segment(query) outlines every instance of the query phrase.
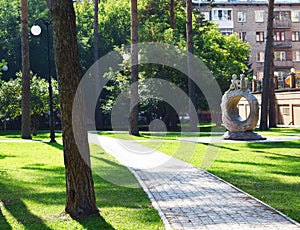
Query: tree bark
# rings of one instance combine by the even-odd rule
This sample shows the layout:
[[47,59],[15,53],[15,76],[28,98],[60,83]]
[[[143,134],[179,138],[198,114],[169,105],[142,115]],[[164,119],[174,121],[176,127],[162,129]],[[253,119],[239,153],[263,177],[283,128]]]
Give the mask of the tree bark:
[[174,5],[174,0],[170,0],[170,28],[173,29],[175,28],[175,20]]
[[[93,45],[94,63],[95,63],[98,61],[99,57],[98,51],[99,47],[99,31],[98,29],[99,25],[98,14],[99,4],[99,0],[94,0],[94,30]],[[103,116],[101,106],[100,98],[99,98],[96,105],[95,115],[96,125],[96,129],[98,130],[102,130],[103,128]],[[97,97],[99,97],[99,96],[100,82],[99,84],[100,79],[98,79],[102,76],[99,76],[99,67],[100,66],[96,65],[96,85],[95,83]]]
[[138,105],[139,101],[138,88],[138,51],[139,53],[138,46],[138,17],[137,0],[131,0],[131,64],[131,73],[130,88],[131,92],[130,93],[130,106],[129,127],[129,134],[137,136],[139,136],[138,119],[138,115],[139,109]]
[[94,0],[94,29],[93,46],[94,62],[98,61],[99,57],[98,52],[98,45],[99,37],[98,26],[99,22],[98,17],[98,9],[99,3],[98,1],[100,0]]
[[261,110],[260,129],[262,130],[266,130],[269,128],[268,123],[268,114],[269,98],[270,80],[270,76],[272,68],[273,56],[273,22],[274,4],[274,0],[269,0],[268,13],[267,34],[266,46],[265,50],[264,69],[263,86],[262,95]]
[[81,130],[80,135],[82,139],[80,144],[84,146],[85,151],[80,153],[76,144],[73,131],[72,120],[72,107],[77,87],[80,81],[81,73],[81,69],[79,61],[78,47],[76,37],[77,35],[74,10],[72,1],[60,0],[49,0],[49,7],[54,33],[54,49],[56,69],[58,78],[60,102],[61,106],[64,156],[64,160],[66,173],[66,205],[65,210],[72,218],[82,218],[99,212],[96,206],[94,191],[94,187],[90,165],[90,155],[86,129],[83,115],[78,113],[76,117],[76,124],[80,127],[76,130]]
[[191,78],[193,75],[193,69],[194,67],[191,56],[194,52],[193,34],[192,23],[192,0],[187,0],[186,3],[186,31],[188,50],[188,59],[187,61],[189,78],[188,76],[188,87],[189,99],[190,99],[189,103],[189,107],[190,123],[189,121],[190,127],[190,131],[198,131],[197,126],[197,117],[195,117],[193,112],[195,105],[195,84],[193,80]]
[[21,104],[22,116],[21,137],[24,139],[31,139],[30,124],[30,70],[29,53],[29,49],[28,26],[28,1],[26,0],[21,0],[21,33],[22,67],[22,106]]
[[275,52],[272,52],[271,68],[270,75],[270,83],[269,88],[270,86],[269,93],[269,128],[273,128],[277,127],[277,113],[275,91],[274,74],[274,66],[273,59],[274,55],[272,54]]

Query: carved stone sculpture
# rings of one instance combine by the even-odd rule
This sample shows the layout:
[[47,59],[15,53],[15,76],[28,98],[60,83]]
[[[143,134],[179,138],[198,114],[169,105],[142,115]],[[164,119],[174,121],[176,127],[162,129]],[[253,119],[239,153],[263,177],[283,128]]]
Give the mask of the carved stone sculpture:
[[[258,140],[265,139],[258,134],[253,132],[258,122],[259,116],[259,105],[257,100],[255,96],[251,94],[247,87],[248,83],[246,78],[242,74],[239,81],[237,78],[237,75],[233,75],[231,81],[230,90],[226,91],[222,98],[221,108],[222,110],[222,120],[225,127],[228,131],[223,135],[224,139],[243,140]],[[237,105],[243,96],[248,102],[250,106],[250,113],[248,117],[244,120],[239,114]]]

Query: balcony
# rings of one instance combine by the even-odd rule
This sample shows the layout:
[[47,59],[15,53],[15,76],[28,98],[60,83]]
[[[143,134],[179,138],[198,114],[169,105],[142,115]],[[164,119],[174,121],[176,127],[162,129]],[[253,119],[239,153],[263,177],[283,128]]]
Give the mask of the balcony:
[[285,68],[289,69],[293,67],[293,61],[289,60],[285,60],[287,61],[274,61],[274,64],[275,68]]
[[291,20],[274,20],[273,26],[275,29],[282,28],[280,29],[287,28],[291,28],[292,24]]
[[292,47],[292,41],[290,40],[287,40],[283,41],[274,41],[273,44],[274,49],[290,48]]

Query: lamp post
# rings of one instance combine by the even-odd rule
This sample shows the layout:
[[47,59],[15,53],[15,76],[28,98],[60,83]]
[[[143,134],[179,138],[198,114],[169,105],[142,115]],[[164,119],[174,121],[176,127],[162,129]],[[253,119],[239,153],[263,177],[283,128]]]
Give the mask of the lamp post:
[[49,27],[51,23],[51,21],[47,19],[45,19],[37,18],[34,23],[34,24],[31,28],[31,32],[34,36],[38,36],[40,35],[42,31],[40,26],[37,24],[39,21],[43,23],[46,27],[47,39],[47,49],[48,69],[48,83],[49,99],[50,119],[49,118],[50,134],[50,142],[56,142],[55,137],[54,117],[53,102],[53,93],[52,88],[51,75],[50,70],[51,72],[50,59],[50,50],[49,31]]

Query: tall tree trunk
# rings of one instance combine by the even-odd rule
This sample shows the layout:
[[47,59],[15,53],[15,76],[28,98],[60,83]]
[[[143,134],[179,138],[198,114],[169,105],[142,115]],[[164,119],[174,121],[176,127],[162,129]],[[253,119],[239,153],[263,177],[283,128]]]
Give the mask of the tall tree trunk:
[[174,5],[174,0],[170,0],[170,28],[173,29],[175,28],[175,20]]
[[98,52],[98,47],[99,35],[98,28],[99,24],[98,15],[99,0],[94,0],[94,29],[93,46],[94,62],[98,61],[99,57]]
[[22,103],[21,107],[22,111],[22,118],[21,137],[24,139],[31,139],[30,126],[30,73],[29,50],[28,27],[28,4],[27,0],[21,0],[21,32],[22,66]]
[[64,159],[66,174],[66,205],[65,210],[72,218],[82,218],[97,213],[98,209],[96,206],[94,191],[94,187],[90,165],[90,154],[86,129],[83,114],[78,114],[73,119],[76,119],[77,130],[80,130],[81,141],[80,144],[84,151],[80,153],[75,141],[72,123],[72,107],[77,87],[80,81],[81,73],[78,51],[78,46],[76,37],[77,35],[75,19],[75,14],[72,1],[60,0],[53,0],[48,1],[51,18],[53,24],[54,36],[54,49],[56,69],[58,78],[60,102],[61,106],[64,155]]
[[194,116],[194,112],[193,112],[195,105],[195,84],[193,80],[192,82],[191,76],[193,76],[193,69],[194,67],[190,53],[191,54],[195,53],[194,52],[193,33],[192,24],[192,0],[187,0],[186,3],[186,31],[188,50],[189,54],[188,55],[187,66],[188,64],[188,75],[189,73],[188,82],[188,90],[190,101],[189,100],[189,105],[190,123],[189,121],[190,127],[190,131],[198,131],[197,126],[197,117]]
[[262,93],[261,112],[260,129],[262,130],[266,130],[269,128],[268,125],[268,114],[269,98],[270,80],[270,76],[272,68],[273,52],[272,53],[273,47],[273,22],[274,4],[274,0],[269,0],[268,11],[267,35],[267,37],[265,51],[264,67],[263,88]]
[[[93,45],[94,63],[95,63],[98,61],[99,57],[98,53],[99,47],[99,30],[98,32],[99,23],[98,16],[99,0],[94,0],[94,30]],[[103,128],[103,118],[101,106],[100,97],[98,101],[97,101],[95,113],[96,127],[98,130],[102,130]],[[96,85],[95,83],[97,98],[99,95],[100,84],[99,83],[100,79],[98,79],[102,76],[99,76],[99,67],[100,66],[96,65]]]
[[274,55],[272,54],[275,52],[272,52],[271,69],[270,73],[269,98],[269,127],[271,128],[275,128],[277,125],[277,113],[275,91],[274,74],[274,64],[273,59]]
[[138,51],[139,53],[138,46],[138,19],[137,0],[131,0],[131,64],[132,62],[131,69],[131,78],[130,85],[131,83],[130,104],[130,108],[129,129],[129,134],[137,136],[139,135],[138,120],[138,114],[139,110],[138,105],[139,101],[138,88]]

